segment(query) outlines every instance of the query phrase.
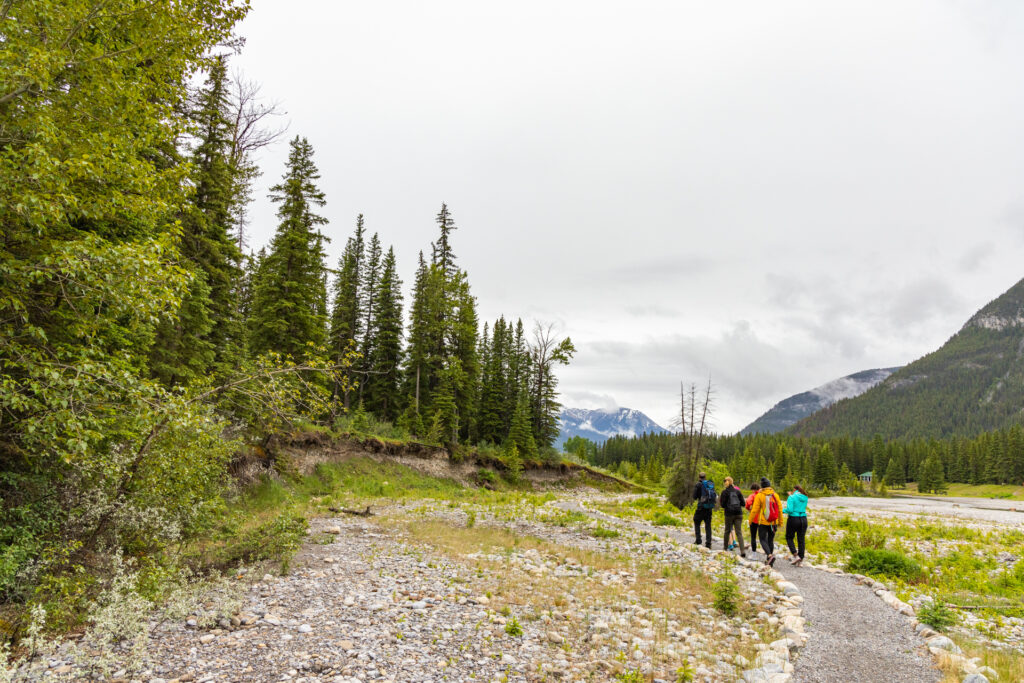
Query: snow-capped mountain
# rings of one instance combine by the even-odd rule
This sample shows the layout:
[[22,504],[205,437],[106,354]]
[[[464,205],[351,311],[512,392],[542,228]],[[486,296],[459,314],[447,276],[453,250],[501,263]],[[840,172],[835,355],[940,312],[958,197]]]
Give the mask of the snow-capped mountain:
[[616,435],[635,436],[645,433],[661,433],[669,431],[660,426],[643,413],[637,410],[626,408],[620,408],[610,411],[573,408],[563,408],[560,415],[560,433],[555,443],[555,447],[561,447],[567,439],[573,436],[581,436],[599,444]]
[[809,391],[792,396],[780,402],[742,430],[739,434],[772,433],[781,431],[802,419],[842,399],[856,397],[887,378],[900,368],[898,367],[862,371],[829,382]]

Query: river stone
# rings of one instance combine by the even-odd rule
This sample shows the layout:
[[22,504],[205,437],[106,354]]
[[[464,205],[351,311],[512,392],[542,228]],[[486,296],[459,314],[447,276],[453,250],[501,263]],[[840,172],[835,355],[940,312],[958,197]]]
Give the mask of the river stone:
[[950,639],[948,637],[939,635],[931,638],[926,641],[928,646],[931,648],[936,648],[959,654],[962,650]]
[[964,678],[962,683],[990,683],[989,679],[984,675],[975,673],[968,676]]

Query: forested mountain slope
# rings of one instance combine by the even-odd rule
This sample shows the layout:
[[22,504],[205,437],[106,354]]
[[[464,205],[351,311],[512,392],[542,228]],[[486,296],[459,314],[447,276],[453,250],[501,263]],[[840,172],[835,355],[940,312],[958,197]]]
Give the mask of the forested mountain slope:
[[866,370],[834,380],[808,391],[797,394],[781,401],[739,432],[742,435],[779,432],[808,416],[843,399],[858,396],[885,379],[900,368],[895,367]]
[[971,317],[963,327],[938,350],[906,366],[860,396],[835,403],[790,427],[788,432],[800,435],[841,435],[869,437],[877,433],[887,438],[939,437],[953,435],[967,436],[1024,422],[1024,283],[1023,279]]

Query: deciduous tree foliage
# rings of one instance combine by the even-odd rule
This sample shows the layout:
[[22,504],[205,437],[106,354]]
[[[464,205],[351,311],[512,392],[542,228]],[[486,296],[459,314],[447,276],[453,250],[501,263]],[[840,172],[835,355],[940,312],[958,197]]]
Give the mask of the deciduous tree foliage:
[[63,570],[104,544],[110,548],[137,541],[147,547],[164,543],[189,529],[203,515],[224,472],[225,445],[209,404],[181,394],[169,395],[149,379],[148,359],[157,321],[175,315],[196,279],[179,261],[180,216],[188,200],[187,165],[179,163],[174,142],[188,130],[186,82],[202,68],[211,66],[210,49],[231,40],[232,26],[245,15],[246,3],[205,0],[183,3],[41,1],[0,3],[3,43],[0,58],[0,220],[0,483],[3,506],[0,590],[9,596],[31,584],[31,574]]

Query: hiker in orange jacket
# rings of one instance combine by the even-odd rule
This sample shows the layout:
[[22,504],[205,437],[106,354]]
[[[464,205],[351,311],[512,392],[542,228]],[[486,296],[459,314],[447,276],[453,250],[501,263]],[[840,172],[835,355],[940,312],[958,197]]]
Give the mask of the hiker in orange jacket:
[[[749,515],[750,543],[751,551],[752,555],[756,555],[758,538],[758,524],[754,515]],[[751,510],[753,502],[756,497],[757,493],[760,489],[760,485],[754,482],[751,486],[751,492],[746,501],[745,506],[748,511]]]
[[766,556],[765,562],[770,566],[774,565],[775,558],[774,551],[774,537],[778,526],[781,522],[782,510],[781,500],[777,493],[771,488],[771,482],[765,477],[761,477],[760,488],[755,497],[751,506],[750,521],[758,523],[758,533],[761,546]]

